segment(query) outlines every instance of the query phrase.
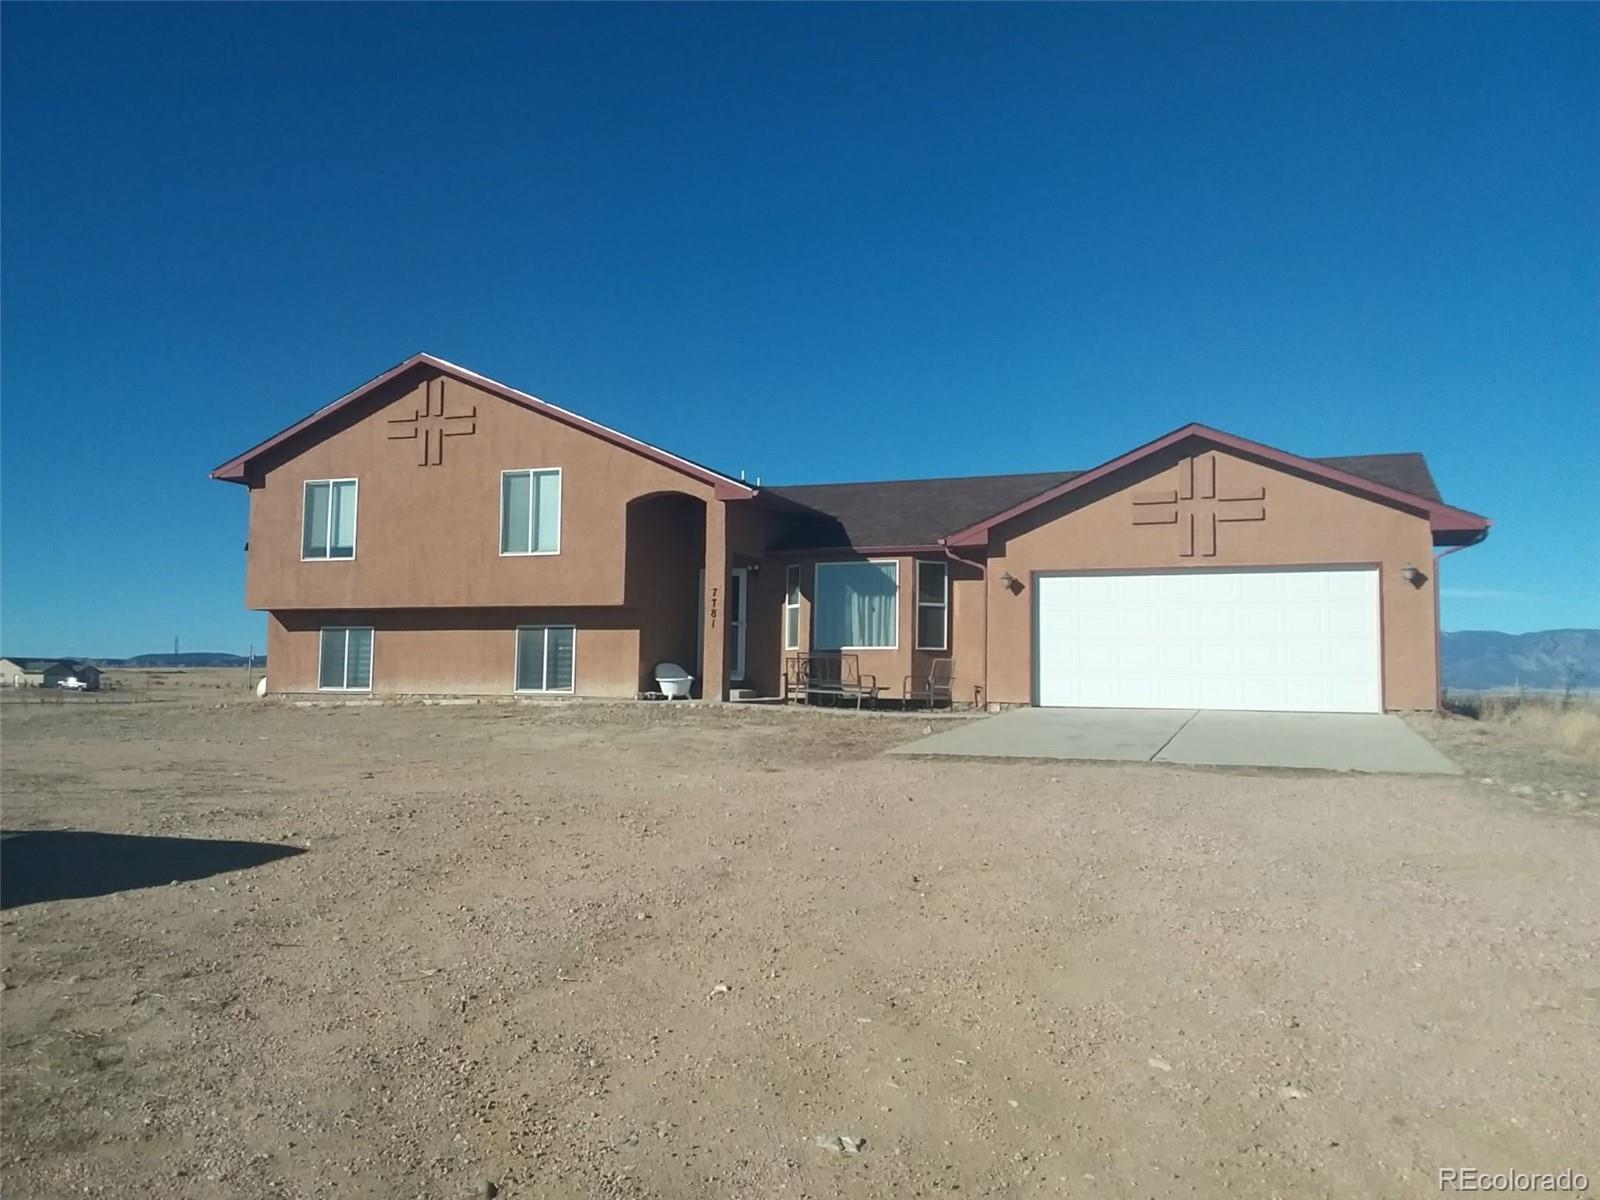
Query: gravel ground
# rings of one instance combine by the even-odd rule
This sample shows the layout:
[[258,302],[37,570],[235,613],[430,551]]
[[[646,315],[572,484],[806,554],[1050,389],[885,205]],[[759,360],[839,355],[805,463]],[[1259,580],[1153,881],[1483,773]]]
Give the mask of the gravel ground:
[[[1435,1194],[1438,1167],[1585,1171],[1600,1188],[1600,824],[1592,812],[1544,805],[1479,779],[1244,773],[1159,766],[899,761],[878,752],[923,733],[921,720],[737,708],[634,706],[327,707],[185,701],[4,706],[3,1067],[1,1189],[6,1197],[402,1197],[501,1197],[1380,1196]],[[1600,793],[1594,772],[1508,745],[1517,780]]]

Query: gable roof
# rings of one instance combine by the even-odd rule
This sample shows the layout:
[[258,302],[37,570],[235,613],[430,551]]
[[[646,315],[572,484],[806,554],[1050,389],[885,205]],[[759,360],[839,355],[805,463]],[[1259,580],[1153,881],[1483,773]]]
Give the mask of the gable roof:
[[79,660],[68,659],[54,662],[40,669],[40,673],[47,676],[58,673],[82,678],[91,672],[97,675],[101,673],[100,669],[92,664]]
[[[1059,471],[1023,474],[790,486],[761,489],[761,499],[794,513],[799,518],[770,548],[777,550],[936,548],[949,533],[981,522],[1081,476],[1085,471]],[[1437,503],[1440,495],[1423,456],[1417,452],[1321,458],[1310,461]]]
[[293,438],[308,433],[344,409],[412,369],[426,367],[497,396],[513,404],[541,414],[643,456],[714,487],[720,499],[745,499],[754,495],[755,488],[702,465],[649,444],[431,354],[418,353],[214,469],[211,478],[229,482],[248,483],[251,464],[262,455]]
[[[1329,460],[1309,459],[1193,422],[996,513],[958,529],[940,541],[951,546],[977,546],[986,544],[993,527],[1190,438],[1199,439],[1245,456],[1377,499],[1411,509],[1429,517],[1435,544],[1469,544],[1484,537],[1491,523],[1486,517],[1442,503],[1421,456],[1366,456]],[[1372,467],[1373,458],[1391,459],[1399,457],[1413,458],[1422,465],[1431,496],[1373,479],[1352,467]],[[1380,473],[1391,474],[1400,464],[1385,463]],[[1410,480],[1412,487],[1421,486],[1423,480]]]

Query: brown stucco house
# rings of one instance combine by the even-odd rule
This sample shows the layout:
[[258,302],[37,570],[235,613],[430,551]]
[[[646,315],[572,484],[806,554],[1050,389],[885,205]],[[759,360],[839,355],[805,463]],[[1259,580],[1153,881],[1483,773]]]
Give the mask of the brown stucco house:
[[1199,425],[1185,426],[1086,471],[765,488],[720,473],[430,355],[418,354],[219,467],[211,475],[250,489],[247,606],[268,612],[272,692],[633,697],[654,689],[656,663],[684,664],[704,699],[780,694],[788,657],[842,649],[893,698],[940,659],[952,660],[954,698],[982,704],[1362,711],[1432,709],[1438,701],[1438,553],[1482,541],[1490,521],[1443,501],[1419,453],[1312,459]]

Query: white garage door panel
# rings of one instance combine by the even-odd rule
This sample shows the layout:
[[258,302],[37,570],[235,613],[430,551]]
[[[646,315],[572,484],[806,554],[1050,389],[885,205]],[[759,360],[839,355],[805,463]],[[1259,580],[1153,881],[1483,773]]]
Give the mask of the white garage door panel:
[[1378,575],[1375,568],[1266,571],[1186,571],[1170,573],[1047,575],[1037,579],[1035,655],[1038,703],[1045,706],[1210,708],[1297,711],[1382,711]]

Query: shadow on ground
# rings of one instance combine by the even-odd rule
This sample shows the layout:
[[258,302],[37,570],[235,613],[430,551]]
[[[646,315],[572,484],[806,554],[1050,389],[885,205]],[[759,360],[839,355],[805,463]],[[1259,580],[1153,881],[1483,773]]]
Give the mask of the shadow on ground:
[[242,841],[130,835],[67,830],[0,831],[0,910],[54,900],[84,898],[196,879],[261,865],[305,852],[301,847]]

